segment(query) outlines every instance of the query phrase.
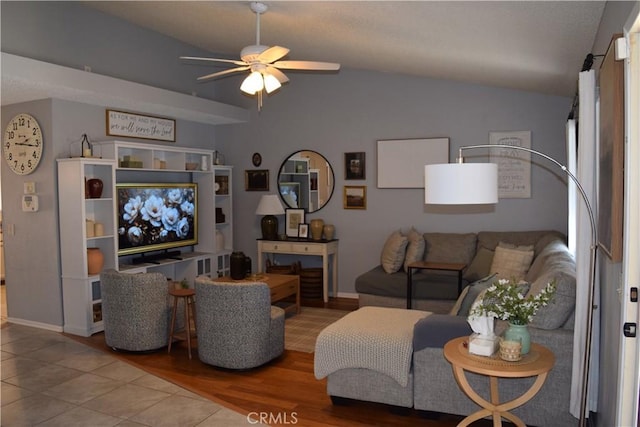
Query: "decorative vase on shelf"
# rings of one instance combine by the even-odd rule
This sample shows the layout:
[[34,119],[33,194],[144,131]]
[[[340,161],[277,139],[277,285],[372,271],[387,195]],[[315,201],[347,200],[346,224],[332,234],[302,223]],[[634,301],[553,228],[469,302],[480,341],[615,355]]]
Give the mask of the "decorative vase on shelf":
[[335,235],[335,226],[331,224],[325,224],[323,228],[324,237],[326,240],[330,240],[334,239]]
[[220,252],[224,250],[225,244],[224,234],[219,230],[216,230],[215,236],[216,242],[216,251]]
[[104,256],[99,248],[87,248],[87,259],[88,275],[95,275],[99,274],[103,267],[104,263]]
[[236,251],[231,253],[230,260],[230,275],[232,279],[236,280],[240,280],[245,278],[246,274],[246,270],[245,259],[246,257],[244,253],[240,251]]
[[312,219],[310,222],[310,228],[311,236],[313,240],[321,240],[322,238],[323,231],[324,225],[324,221],[321,219]]
[[509,322],[509,326],[504,335],[505,340],[516,341],[521,341],[521,354],[524,355],[528,354],[530,347],[530,335],[527,325],[519,325]]
[[86,187],[87,193],[89,198],[100,198],[102,194],[103,188],[103,181],[97,178],[93,178],[88,180],[87,180],[86,184],[87,188]]

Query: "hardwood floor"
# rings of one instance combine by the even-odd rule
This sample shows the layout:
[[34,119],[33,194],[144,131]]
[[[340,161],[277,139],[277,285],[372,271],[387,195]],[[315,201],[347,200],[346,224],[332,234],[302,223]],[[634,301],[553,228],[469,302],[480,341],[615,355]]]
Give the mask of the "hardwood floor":
[[[182,341],[173,346],[170,355],[164,350],[145,354],[114,352],[105,345],[103,333],[99,333],[87,338],[67,335],[95,348],[108,352],[148,372],[244,414],[264,412],[271,415],[270,425],[294,424],[307,427],[322,426],[423,426],[444,427],[455,426],[463,417],[442,414],[437,420],[429,419],[419,411],[409,410],[404,414],[393,413],[390,406],[365,402],[351,401],[344,405],[333,405],[326,393],[326,380],[316,380],[313,373],[314,355],[310,353],[287,351],[279,358],[263,367],[244,371],[234,371],[216,368],[199,361],[196,352],[191,360],[187,356],[186,342]],[[320,301],[304,301],[303,305],[346,310],[357,310],[357,300],[337,298],[325,305]],[[488,426],[493,425],[487,420],[482,420],[473,426]]]

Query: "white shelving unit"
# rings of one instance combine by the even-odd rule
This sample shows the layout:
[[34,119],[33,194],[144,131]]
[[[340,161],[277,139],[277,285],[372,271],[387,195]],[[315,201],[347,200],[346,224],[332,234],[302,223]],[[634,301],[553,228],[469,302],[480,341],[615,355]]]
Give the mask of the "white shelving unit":
[[[219,211],[216,215],[216,273],[218,277],[230,275],[230,255],[233,250],[233,231],[232,174],[232,166],[214,166],[215,184],[214,192],[215,194],[215,206]],[[219,217],[221,213],[225,220]]]
[[[191,284],[198,275],[216,276],[222,273],[229,274],[229,258],[233,244],[232,225],[231,166],[212,166],[213,151],[207,150],[118,141],[98,142],[103,159],[87,158],[58,159],[59,209],[61,240],[64,315],[65,319],[64,331],[72,334],[88,336],[103,329],[100,293],[99,275],[87,276],[87,248],[99,247],[104,255],[104,269],[111,268],[130,273],[147,272],[160,272],[170,279],[180,281],[186,278]],[[198,184],[198,241],[196,245],[179,248],[179,259],[162,259],[149,263],[133,263],[134,255],[118,256],[116,184],[121,183],[172,183],[191,182]],[[103,180],[103,193],[100,199],[85,199],[85,179],[95,178]],[[87,219],[104,224],[105,236],[88,237],[84,226]],[[227,195],[216,195],[216,179],[219,175],[227,178]],[[225,245],[219,252],[216,247],[216,234],[218,230],[224,235]],[[225,222],[219,224],[215,222],[216,208],[221,208],[225,215]]]
[[[102,330],[102,310],[99,275],[89,276],[87,269],[87,248],[100,248],[104,258],[104,268],[117,268],[117,243],[115,231],[115,202],[114,198],[115,164],[113,160],[80,158],[76,159],[58,159],[58,177],[59,213],[64,315],[64,332],[86,336]],[[92,178],[100,178],[103,183],[102,197],[93,199],[85,197],[85,181]],[[85,226],[87,220],[102,223],[105,235],[97,237],[90,237]]]

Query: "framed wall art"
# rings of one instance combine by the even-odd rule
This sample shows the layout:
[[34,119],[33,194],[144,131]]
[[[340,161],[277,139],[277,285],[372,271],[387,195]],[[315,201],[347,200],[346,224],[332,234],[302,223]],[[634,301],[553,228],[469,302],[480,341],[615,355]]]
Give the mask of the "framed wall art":
[[343,209],[366,209],[366,186],[344,186],[343,195]]
[[344,154],[345,175],[345,180],[362,180],[366,179],[366,152],[351,152]]
[[424,167],[428,164],[449,163],[449,138],[427,138],[425,139],[381,140],[377,141],[377,171],[378,177],[377,184],[378,188],[424,188]]
[[245,191],[269,191],[269,170],[245,170]]
[[109,136],[116,136],[145,139],[175,142],[176,134],[176,120],[165,118],[106,109],[106,134]]
[[305,223],[305,210],[296,208],[289,208],[285,210],[286,217],[285,224],[285,230],[287,237],[298,237],[299,233],[299,225]]
[[[507,148],[491,148],[489,152],[490,157],[489,161],[498,165],[498,194],[499,198],[531,198],[531,153],[525,152],[521,150],[514,150]],[[515,146],[531,149],[531,131],[516,131],[514,132],[489,132],[489,144],[493,145],[497,144]]]

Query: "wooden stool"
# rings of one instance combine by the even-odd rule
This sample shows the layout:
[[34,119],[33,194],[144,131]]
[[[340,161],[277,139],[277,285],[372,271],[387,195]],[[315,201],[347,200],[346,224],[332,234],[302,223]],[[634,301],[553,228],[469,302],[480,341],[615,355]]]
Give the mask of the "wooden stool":
[[183,299],[185,303],[185,323],[184,330],[186,335],[188,347],[188,354],[190,359],[192,358],[191,351],[191,332],[190,321],[193,317],[194,327],[194,333],[198,333],[195,330],[195,320],[194,302],[193,297],[195,294],[195,289],[170,289],[169,294],[174,297],[171,322],[170,327],[170,332],[168,342],[168,354],[171,350],[172,343],[174,336],[174,332],[178,302],[179,299]]

